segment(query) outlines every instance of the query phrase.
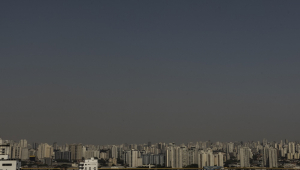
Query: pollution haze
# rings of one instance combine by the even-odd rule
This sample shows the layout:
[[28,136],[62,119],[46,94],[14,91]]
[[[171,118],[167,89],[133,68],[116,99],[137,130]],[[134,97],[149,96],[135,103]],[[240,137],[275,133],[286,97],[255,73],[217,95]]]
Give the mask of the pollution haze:
[[26,139],[30,142],[45,142],[99,144],[103,145],[108,144],[159,142],[173,142],[180,143],[196,141],[256,141],[265,138],[271,141],[278,141],[282,139],[299,140],[300,98],[300,21],[300,1],[209,1],[178,1],[174,0],[158,1],[118,1],[114,0],[100,1],[79,1],[75,0],[57,1],[20,1],[2,1],[0,7],[0,87],[1,129],[0,138],[13,140]]

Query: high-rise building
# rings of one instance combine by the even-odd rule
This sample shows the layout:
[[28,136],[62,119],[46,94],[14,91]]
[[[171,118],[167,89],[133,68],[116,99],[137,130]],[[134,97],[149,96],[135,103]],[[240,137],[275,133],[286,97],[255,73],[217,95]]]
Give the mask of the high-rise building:
[[28,160],[29,158],[29,152],[28,148],[22,148],[21,153],[21,160],[23,161],[24,160]]
[[188,165],[189,165],[189,152],[187,147],[186,146],[183,146],[179,147],[175,147],[175,152],[176,150],[175,156],[176,154],[176,158],[175,160],[176,164],[174,168],[176,167],[177,168],[182,168]]
[[69,146],[69,150],[71,153],[71,159],[74,160],[81,160],[83,156],[83,151],[82,146],[83,148],[82,144],[70,144]]
[[300,159],[300,154],[299,153],[295,153],[294,155],[294,159]]
[[300,152],[300,144],[297,144],[296,146],[296,150],[299,154]]
[[168,147],[166,149],[165,162],[165,166],[168,167],[176,167],[176,157],[174,145],[173,143],[170,143]]
[[227,146],[227,152],[232,153],[233,153],[234,145],[234,144],[235,143],[229,142]]
[[218,166],[218,154],[214,154],[214,165],[217,166]]
[[160,162],[159,157],[159,156],[160,155],[156,154],[154,155],[153,156],[153,164],[155,165],[159,165],[160,164],[159,160]]
[[118,150],[117,146],[113,145],[111,148],[111,158],[118,158]]
[[207,166],[214,166],[214,155],[212,150],[210,149],[208,149],[207,152]]
[[224,158],[223,160],[224,154],[220,152],[218,154],[218,162],[217,166],[222,166],[223,168],[224,164]]
[[34,143],[33,141],[32,148],[36,150],[37,149],[39,144],[35,142]]
[[264,138],[263,141],[263,146],[267,145],[267,139]]
[[180,148],[182,152],[181,159],[181,163],[182,167],[184,167],[188,165],[189,165],[189,157],[190,155],[188,147],[184,146],[183,146]]
[[12,145],[11,150],[11,158],[16,159],[21,159],[21,153],[22,147],[19,146],[21,145],[16,143]]
[[288,153],[292,153],[293,155],[295,152],[295,143],[293,142],[289,142],[288,147]]
[[10,144],[6,144],[2,143],[2,139],[0,139],[0,155],[8,155],[9,158],[11,158],[11,155]]
[[57,142],[54,142],[53,145],[53,149],[56,150],[58,149]]
[[195,147],[191,147],[188,151],[188,162],[187,160],[188,164],[188,165],[195,164],[196,164],[198,155],[196,150]]
[[240,150],[239,155],[240,153],[240,163],[241,167],[250,167],[250,161],[251,149],[248,147],[241,147]]
[[159,154],[159,164],[162,166],[166,165],[165,164],[165,155],[163,154]]
[[277,149],[273,148],[269,148],[269,168],[276,168],[277,166]]
[[285,139],[285,144],[288,144],[288,139]]
[[40,160],[44,158],[51,158],[52,156],[53,151],[53,147],[49,145],[46,143],[42,143],[38,146],[37,151],[37,156],[39,160],[40,158]]
[[20,142],[20,147],[25,148],[27,148],[27,140],[25,139],[21,139]]
[[150,157],[149,159],[150,155],[148,154],[144,154],[142,155],[143,165],[149,165],[150,163]]
[[133,149],[131,150],[126,152],[125,161],[125,163],[129,165],[129,167],[137,167],[142,165],[143,164],[142,162],[142,158],[139,158],[138,155],[138,151]]
[[268,167],[269,165],[269,161],[268,163],[269,159],[269,147],[267,144],[263,149],[263,159],[262,164],[263,162],[263,167]]
[[287,156],[288,161],[289,160],[294,159],[294,154],[292,153],[288,153],[286,154]]
[[175,149],[176,155],[175,153],[176,157],[176,167],[178,168],[182,168],[183,167],[182,162],[183,152],[182,154],[183,151],[181,147],[176,147]]
[[198,168],[204,168],[202,167],[207,166],[207,153],[202,150],[199,152],[198,153]]
[[216,165],[218,161],[218,156],[215,161],[215,155],[214,155],[212,150],[210,149],[205,150],[207,151],[202,150],[198,151],[197,154],[198,155],[197,158],[197,163],[199,168],[203,168],[205,166],[212,166]]

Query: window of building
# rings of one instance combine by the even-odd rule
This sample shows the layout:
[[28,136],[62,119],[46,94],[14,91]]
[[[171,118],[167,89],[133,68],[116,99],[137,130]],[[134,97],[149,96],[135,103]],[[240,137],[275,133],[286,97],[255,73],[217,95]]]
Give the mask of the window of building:
[[2,166],[12,166],[12,164],[2,164]]

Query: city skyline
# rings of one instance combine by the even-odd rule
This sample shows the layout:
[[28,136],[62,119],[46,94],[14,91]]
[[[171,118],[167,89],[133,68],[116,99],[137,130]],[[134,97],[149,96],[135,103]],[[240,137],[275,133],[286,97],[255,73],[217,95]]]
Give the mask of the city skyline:
[[7,159],[12,159],[18,161],[22,161],[22,168],[42,167],[55,168],[72,167],[74,168],[83,166],[82,161],[90,161],[94,162],[96,167],[111,167],[116,166],[121,168],[128,167],[147,167],[160,168],[164,167],[175,168],[202,168],[206,166],[237,167],[257,167],[280,168],[289,168],[300,169],[300,141],[291,141],[287,139],[281,140],[279,142],[269,141],[265,138],[261,141],[234,142],[204,141],[191,142],[185,144],[167,143],[163,142],[155,143],[150,142],[142,144],[129,144],[125,143],[116,145],[97,145],[77,143],[65,144],[59,144],[53,141],[53,144],[43,143],[32,143],[32,145],[25,139],[16,142],[9,140],[0,139],[0,157]]
[[106,146],[119,145],[126,144],[131,145],[135,144],[136,145],[145,145],[163,143],[167,144],[172,143],[179,145],[184,144],[195,144],[198,142],[209,142],[216,143],[214,142],[229,143],[239,143],[243,142],[249,143],[247,142],[255,143],[259,142],[260,143],[263,145],[265,145],[268,143],[279,143],[283,142],[290,141],[296,142],[300,144],[300,139],[298,140],[293,140],[285,138],[277,141],[275,140],[269,140],[266,138],[264,138],[260,140],[232,140],[228,141],[216,140],[215,141],[213,140],[207,139],[209,140],[200,140],[184,142],[168,141],[152,141],[150,140],[139,143],[137,142],[124,142],[116,143],[118,142],[110,143],[105,143],[107,144],[99,143],[92,143],[74,142],[74,141],[62,143],[63,142],[51,141],[45,141],[41,140],[37,141],[33,141],[29,139],[21,138],[17,140],[3,138],[3,136],[0,136],[0,140],[1,139],[4,141],[10,141],[14,142],[19,141],[21,144],[23,140],[26,140],[26,144],[30,145],[33,143],[39,144],[42,143],[46,143],[50,145],[57,144],[55,145],[73,144],[92,145]]

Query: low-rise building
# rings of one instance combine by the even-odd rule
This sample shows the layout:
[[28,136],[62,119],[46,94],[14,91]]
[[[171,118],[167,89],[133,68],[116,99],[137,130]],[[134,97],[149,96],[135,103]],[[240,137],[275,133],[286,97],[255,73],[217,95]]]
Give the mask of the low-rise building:
[[9,159],[8,155],[0,155],[0,169],[3,170],[20,170],[21,164],[22,163],[18,160]]
[[98,168],[98,159],[90,158],[92,159],[88,159],[83,162],[80,162],[79,165],[79,170],[97,170]]

